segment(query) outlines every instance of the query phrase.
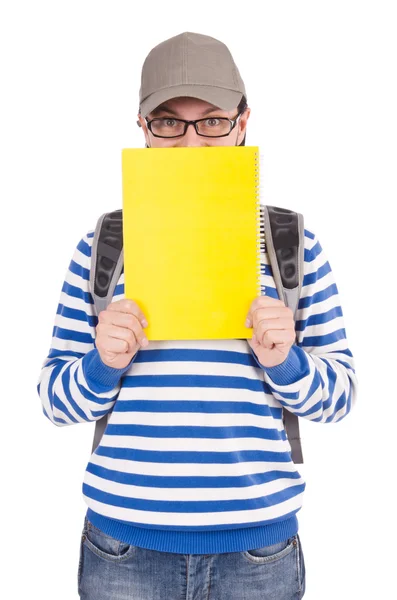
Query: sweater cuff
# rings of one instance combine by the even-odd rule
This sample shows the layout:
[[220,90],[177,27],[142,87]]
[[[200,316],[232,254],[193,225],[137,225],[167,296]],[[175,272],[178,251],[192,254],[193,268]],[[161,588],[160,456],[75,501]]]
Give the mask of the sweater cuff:
[[114,368],[105,364],[101,359],[99,352],[96,347],[87,353],[82,358],[82,366],[84,377],[90,389],[97,393],[106,392],[111,390],[116,387],[120,380],[122,375],[128,370],[135,359],[138,353],[135,354],[128,365],[120,369]]
[[269,377],[271,381],[278,385],[287,385],[295,383],[307,375],[310,369],[306,354],[306,352],[300,347],[295,344],[292,345],[286,359],[281,364],[271,367],[264,367],[259,361],[255,353],[251,348],[254,357],[259,366]]

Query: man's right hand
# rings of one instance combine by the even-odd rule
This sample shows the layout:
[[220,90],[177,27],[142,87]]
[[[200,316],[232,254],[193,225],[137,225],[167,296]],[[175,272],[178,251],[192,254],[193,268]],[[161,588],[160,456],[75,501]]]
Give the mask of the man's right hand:
[[129,299],[123,299],[118,301],[110,303],[105,310],[101,311],[98,316],[98,324],[96,328],[96,346],[99,352],[102,362],[111,367],[118,369],[126,367],[141,346],[145,347],[149,343],[142,328],[147,326],[144,313],[134,301]]

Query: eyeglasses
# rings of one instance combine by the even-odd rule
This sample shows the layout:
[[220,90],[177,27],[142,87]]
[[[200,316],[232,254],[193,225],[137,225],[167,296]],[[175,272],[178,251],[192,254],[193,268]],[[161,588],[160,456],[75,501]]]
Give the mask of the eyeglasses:
[[206,137],[223,137],[228,136],[236,124],[242,113],[240,111],[234,119],[219,117],[209,117],[192,121],[178,119],[171,117],[156,118],[149,121],[145,118],[148,129],[155,137],[164,138],[173,138],[183,136],[186,132],[189,125],[193,124],[198,135]]

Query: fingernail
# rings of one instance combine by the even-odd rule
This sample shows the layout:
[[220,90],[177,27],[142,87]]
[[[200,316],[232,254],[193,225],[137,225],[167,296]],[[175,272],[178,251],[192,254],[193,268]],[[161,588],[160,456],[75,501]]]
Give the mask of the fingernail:
[[145,318],[142,322],[143,327],[147,327],[148,325],[148,323],[146,319]]
[[143,338],[142,341],[142,346],[146,347],[147,346],[149,342],[148,342],[147,338]]
[[247,318],[245,322],[246,327],[249,327],[250,325],[250,320]]

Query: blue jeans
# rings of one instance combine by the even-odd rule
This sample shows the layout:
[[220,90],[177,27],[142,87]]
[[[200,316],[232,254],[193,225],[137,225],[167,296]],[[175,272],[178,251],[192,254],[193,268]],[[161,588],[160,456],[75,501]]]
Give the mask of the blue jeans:
[[305,564],[299,535],[273,545],[241,552],[213,554],[185,554],[162,552],[130,545],[107,535],[93,525],[85,516],[81,538],[78,571],[78,593],[81,600],[297,600],[303,597],[305,590]]

